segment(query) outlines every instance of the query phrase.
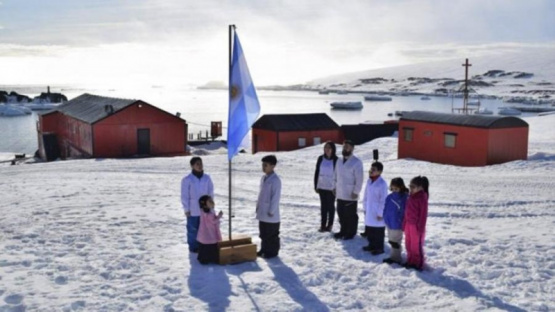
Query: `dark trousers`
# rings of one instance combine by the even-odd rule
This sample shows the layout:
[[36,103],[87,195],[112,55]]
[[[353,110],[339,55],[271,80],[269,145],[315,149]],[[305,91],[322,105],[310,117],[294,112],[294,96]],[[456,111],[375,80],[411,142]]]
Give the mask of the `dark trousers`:
[[259,221],[259,236],[261,240],[261,247],[260,251],[267,257],[273,257],[278,255],[280,247],[280,239],[279,235],[280,223],[271,223]]
[[369,246],[370,250],[384,251],[384,247],[385,227],[374,227],[366,226],[365,230],[367,234],[367,238],[369,243]]
[[202,264],[215,263],[219,263],[219,251],[217,243],[215,244],[203,244],[197,241],[198,245],[198,258],[197,256],[198,261]]
[[331,228],[333,226],[335,211],[335,197],[332,191],[326,190],[318,190],[320,199],[321,209],[321,228],[325,228],[327,227]]
[[351,238],[355,236],[357,231],[358,223],[357,205],[357,201],[348,201],[337,199],[337,210],[340,226],[340,233],[343,237],[347,238]]

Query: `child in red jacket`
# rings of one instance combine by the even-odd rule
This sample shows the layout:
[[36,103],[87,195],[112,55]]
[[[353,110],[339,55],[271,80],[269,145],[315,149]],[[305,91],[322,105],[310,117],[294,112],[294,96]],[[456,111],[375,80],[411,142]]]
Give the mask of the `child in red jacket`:
[[405,216],[403,222],[403,230],[405,234],[405,241],[407,256],[407,260],[405,267],[409,269],[413,268],[421,272],[424,266],[424,253],[423,248],[425,236],[426,222],[428,213],[429,181],[425,176],[417,176],[412,179],[409,185],[410,195],[406,203]]

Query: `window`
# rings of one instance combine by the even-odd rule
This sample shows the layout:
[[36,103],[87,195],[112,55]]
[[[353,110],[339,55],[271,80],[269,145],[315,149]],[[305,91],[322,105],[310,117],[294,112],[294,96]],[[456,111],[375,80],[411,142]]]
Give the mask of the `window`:
[[456,133],[444,133],[444,146],[450,148],[455,148],[457,135]]
[[306,138],[302,138],[302,137],[298,139],[298,146],[301,147],[305,147],[306,145]]
[[403,128],[403,137],[405,141],[413,141],[413,136],[414,128]]
[[313,140],[313,145],[317,145],[321,144],[321,138],[319,137],[314,137]]

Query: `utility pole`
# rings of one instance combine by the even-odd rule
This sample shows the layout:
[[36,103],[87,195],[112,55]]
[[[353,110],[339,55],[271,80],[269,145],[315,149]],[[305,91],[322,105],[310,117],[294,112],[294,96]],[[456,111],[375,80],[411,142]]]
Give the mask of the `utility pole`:
[[467,57],[466,60],[464,64],[461,65],[465,67],[465,83],[463,92],[464,92],[463,106],[463,110],[464,114],[468,114],[468,92],[469,94],[468,85],[468,68],[473,65],[469,64],[469,61]]

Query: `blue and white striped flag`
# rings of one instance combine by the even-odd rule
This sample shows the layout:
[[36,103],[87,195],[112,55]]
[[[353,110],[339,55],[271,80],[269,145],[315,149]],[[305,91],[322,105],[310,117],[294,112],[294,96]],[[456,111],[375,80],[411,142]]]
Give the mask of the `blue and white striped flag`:
[[250,76],[247,64],[236,32],[234,32],[234,39],[233,54],[231,68],[231,74],[229,84],[230,91],[229,96],[228,137],[227,141],[228,155],[228,160],[231,160],[239,151],[243,140],[258,117],[260,112],[260,106],[254,85]]

